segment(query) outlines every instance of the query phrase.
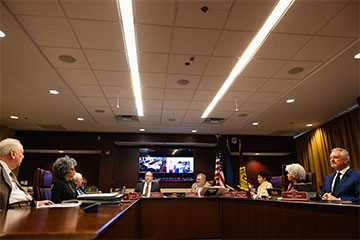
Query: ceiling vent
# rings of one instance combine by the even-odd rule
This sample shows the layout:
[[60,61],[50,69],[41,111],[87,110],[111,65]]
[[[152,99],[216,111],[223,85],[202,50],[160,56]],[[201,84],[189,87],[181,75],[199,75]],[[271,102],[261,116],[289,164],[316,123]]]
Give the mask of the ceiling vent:
[[202,122],[205,124],[217,125],[221,125],[225,122],[225,118],[207,118]]
[[138,122],[138,117],[134,115],[116,115],[116,120],[119,122]]
[[59,125],[49,125],[39,124],[37,125],[45,130],[54,131],[62,131],[66,130],[63,126]]

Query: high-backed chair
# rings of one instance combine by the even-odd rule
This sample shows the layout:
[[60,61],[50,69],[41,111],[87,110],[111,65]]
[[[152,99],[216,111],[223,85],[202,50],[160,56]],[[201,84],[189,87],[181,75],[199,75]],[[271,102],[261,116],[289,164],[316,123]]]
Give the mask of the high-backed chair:
[[312,183],[312,184],[315,190],[316,189],[317,191],[317,187],[316,176],[315,172],[311,172],[306,174],[306,178],[305,182],[309,182]]
[[285,176],[283,175],[279,176],[272,176],[270,180],[271,185],[272,183],[273,188],[279,188],[283,190],[285,190]]
[[49,171],[38,168],[35,170],[33,187],[34,193],[34,199],[39,201],[40,200],[51,200],[51,191],[52,177],[52,173]]

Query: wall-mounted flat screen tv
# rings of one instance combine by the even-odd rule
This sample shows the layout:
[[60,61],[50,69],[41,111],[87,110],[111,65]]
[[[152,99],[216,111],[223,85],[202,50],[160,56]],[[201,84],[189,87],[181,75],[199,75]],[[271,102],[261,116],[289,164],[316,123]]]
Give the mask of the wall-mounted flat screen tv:
[[194,181],[194,150],[187,148],[139,148],[139,179],[143,181],[144,176],[147,171],[151,171],[153,174],[155,180],[166,181]]

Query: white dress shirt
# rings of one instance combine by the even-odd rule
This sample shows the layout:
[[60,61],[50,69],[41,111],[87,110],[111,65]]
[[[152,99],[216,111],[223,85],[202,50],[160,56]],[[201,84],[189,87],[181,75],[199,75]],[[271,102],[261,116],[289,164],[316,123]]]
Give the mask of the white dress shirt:
[[340,178],[340,182],[342,178],[346,172],[350,167],[351,166],[347,166],[347,167],[340,171],[336,171],[336,174],[334,176],[331,187],[332,192],[333,192],[334,184],[335,186],[335,181],[337,177],[337,174],[340,172],[341,173]]
[[150,196],[151,190],[151,186],[152,182],[147,183],[145,182],[144,181],[144,186],[142,195],[143,195],[144,197],[145,193],[147,184],[149,184],[148,187],[148,191],[147,196],[145,196],[145,197],[149,198]]

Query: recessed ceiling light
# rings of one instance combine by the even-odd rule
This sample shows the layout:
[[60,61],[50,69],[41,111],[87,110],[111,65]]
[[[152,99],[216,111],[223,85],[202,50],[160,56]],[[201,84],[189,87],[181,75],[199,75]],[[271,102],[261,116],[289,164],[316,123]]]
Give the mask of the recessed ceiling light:
[[310,127],[314,125],[310,123],[305,125],[308,127]]
[[72,63],[76,62],[76,59],[73,57],[69,55],[60,55],[59,58],[60,60],[66,63]]
[[142,128],[138,130],[141,132],[144,132],[146,130]]
[[19,117],[14,115],[10,116],[11,119],[15,119],[15,120],[19,119]]
[[285,14],[295,0],[279,0],[261,28],[242,54],[241,56],[231,71],[225,82],[223,84],[202,115],[201,118],[206,118],[215,107],[230,87],[234,81],[245,68],[264,42],[267,37],[275,26]]
[[57,151],[60,153],[64,153],[64,151],[62,150]]
[[2,31],[0,31],[0,38],[1,38],[5,37],[5,33]]
[[77,120],[80,121],[84,121],[84,118],[80,117],[78,117]]
[[291,69],[287,72],[290,74],[296,74],[300,73],[305,69],[301,67],[296,67]]
[[185,79],[180,79],[175,82],[179,85],[185,85],[189,84],[189,81]]
[[360,59],[360,53],[359,53],[355,55],[354,58],[356,59]]
[[260,153],[255,153],[255,155],[260,155]]
[[290,99],[286,100],[287,103],[291,103],[295,102],[295,99]]
[[95,110],[94,111],[94,112],[99,113],[104,113],[106,111],[101,109],[97,109]]
[[195,129],[193,129],[192,132],[195,133],[198,131]]
[[252,125],[255,126],[259,125],[259,123],[257,122],[253,122]]
[[49,94],[50,93],[54,95],[58,95],[59,93],[59,91],[55,90],[49,90]]

